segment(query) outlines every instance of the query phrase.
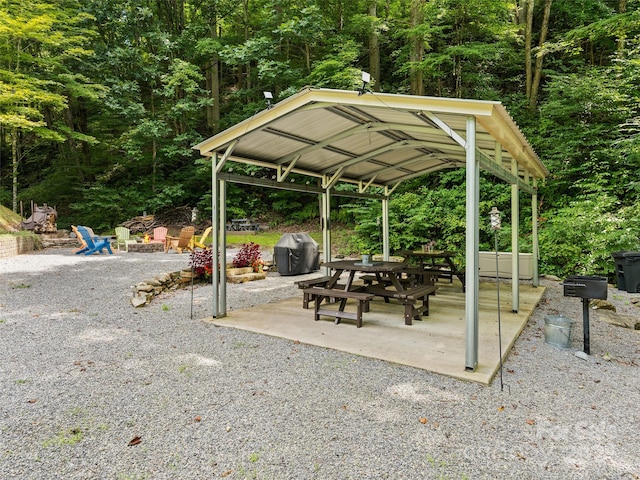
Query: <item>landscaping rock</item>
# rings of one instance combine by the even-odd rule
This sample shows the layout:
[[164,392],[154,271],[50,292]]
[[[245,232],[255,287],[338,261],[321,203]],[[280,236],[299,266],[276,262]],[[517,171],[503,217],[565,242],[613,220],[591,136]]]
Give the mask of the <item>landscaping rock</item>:
[[635,330],[640,330],[640,319],[638,316],[630,315],[619,314],[608,310],[603,310],[599,312],[599,319],[600,319],[610,324],[627,328]]

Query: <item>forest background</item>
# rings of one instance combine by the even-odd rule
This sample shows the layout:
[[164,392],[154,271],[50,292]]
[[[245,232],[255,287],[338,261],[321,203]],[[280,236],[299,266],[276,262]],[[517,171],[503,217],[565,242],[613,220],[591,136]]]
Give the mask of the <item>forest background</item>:
[[[614,274],[612,251],[640,249],[640,209],[640,0],[155,0],[4,0],[0,8],[0,203],[16,211],[21,201],[58,206],[59,225],[86,224],[105,233],[128,218],[181,206],[197,207],[203,219],[210,217],[210,163],[193,152],[192,145],[266,108],[263,91],[272,92],[277,102],[307,85],[343,89],[358,88],[361,69],[371,73],[373,91],[502,101],[552,174],[539,187],[541,272],[559,274]],[[464,248],[465,194],[464,171],[448,170],[402,183],[391,198],[392,249],[418,246],[430,239],[439,239],[439,246],[459,251]],[[304,223],[318,218],[318,198],[280,190],[258,189],[231,184],[228,193],[229,216]],[[500,250],[510,250],[510,187],[483,173],[481,179],[481,239],[484,250],[494,247],[487,214],[493,205],[503,211],[503,228],[499,234]],[[355,228],[354,248],[380,249],[379,205],[351,201],[333,207],[334,219]],[[521,251],[531,251],[531,207],[528,195],[521,197]],[[261,175],[257,167],[235,166]]]

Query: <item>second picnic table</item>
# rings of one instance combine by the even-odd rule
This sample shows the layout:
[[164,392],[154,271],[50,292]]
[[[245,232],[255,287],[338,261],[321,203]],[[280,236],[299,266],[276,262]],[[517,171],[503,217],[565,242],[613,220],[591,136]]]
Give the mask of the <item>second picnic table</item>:
[[462,283],[463,292],[465,289],[465,272],[456,265],[454,261],[455,253],[444,250],[435,250],[433,251],[404,251],[400,253],[409,264],[415,259],[419,264],[419,269],[424,272],[433,275],[445,277],[452,281],[455,274]]
[[[315,298],[316,320],[320,314],[336,316],[336,324],[341,317],[352,318],[344,309],[347,299],[353,298],[359,301],[356,321],[361,325],[361,310],[367,312],[369,307],[368,301],[374,296],[384,297],[386,302],[390,298],[398,299],[401,304],[405,305],[405,325],[412,325],[412,319],[420,319],[420,314],[428,315],[428,295],[435,293],[435,286],[422,285],[406,288],[401,279],[401,274],[406,265],[404,262],[382,261],[367,263],[355,260],[337,260],[323,264],[335,271],[328,281],[321,287],[314,287],[307,292]],[[362,286],[354,287],[353,282],[357,272],[372,274],[377,278],[377,282]],[[332,311],[320,308],[321,301],[332,298],[341,298],[341,302],[337,311]],[[346,284],[342,285],[337,283],[345,271],[349,273]],[[421,306],[416,306],[417,301],[421,301]]]

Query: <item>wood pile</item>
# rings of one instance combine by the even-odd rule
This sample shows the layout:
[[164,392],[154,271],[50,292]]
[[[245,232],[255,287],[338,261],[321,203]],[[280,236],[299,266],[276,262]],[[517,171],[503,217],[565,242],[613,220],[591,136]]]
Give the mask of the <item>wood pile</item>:
[[147,233],[152,234],[154,228],[162,226],[169,228],[171,231],[178,230],[183,227],[192,225],[191,219],[192,217],[192,210],[189,206],[184,206],[162,212],[155,215],[138,216],[119,224],[129,229],[131,234],[142,234]]
[[148,232],[152,232],[155,227],[163,226],[162,224],[156,220],[154,215],[148,215],[146,216],[141,216],[135,217],[120,224],[120,225],[129,229],[131,234],[143,234]]

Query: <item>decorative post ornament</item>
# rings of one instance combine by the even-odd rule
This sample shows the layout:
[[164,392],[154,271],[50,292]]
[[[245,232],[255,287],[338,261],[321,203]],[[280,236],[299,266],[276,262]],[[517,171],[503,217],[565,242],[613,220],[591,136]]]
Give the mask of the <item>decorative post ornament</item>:
[[501,227],[501,212],[494,206],[490,212],[490,221],[491,229],[494,230],[499,230]]

